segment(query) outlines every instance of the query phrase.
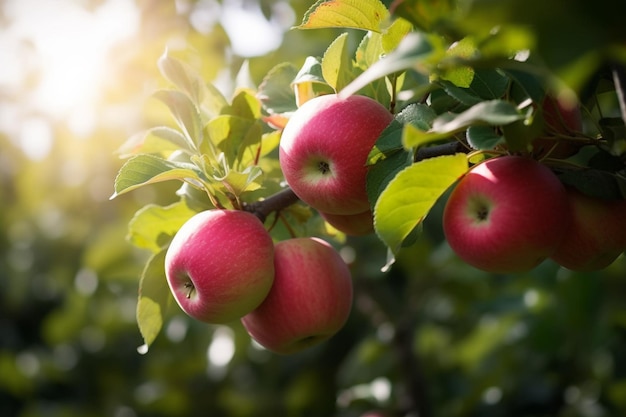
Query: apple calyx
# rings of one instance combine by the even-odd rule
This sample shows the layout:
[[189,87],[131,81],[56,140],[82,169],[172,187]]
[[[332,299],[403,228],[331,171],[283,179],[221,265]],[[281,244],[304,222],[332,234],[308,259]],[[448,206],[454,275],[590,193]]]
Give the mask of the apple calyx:
[[191,299],[192,294],[195,292],[195,287],[191,281],[189,281],[184,283],[184,288],[188,290],[186,297],[187,299]]

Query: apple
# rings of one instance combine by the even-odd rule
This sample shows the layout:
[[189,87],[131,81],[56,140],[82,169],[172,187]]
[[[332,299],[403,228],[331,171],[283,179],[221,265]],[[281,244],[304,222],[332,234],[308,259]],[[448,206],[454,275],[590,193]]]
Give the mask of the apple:
[[338,332],[346,322],[351,310],[353,294],[352,280],[350,270],[337,251],[328,243],[318,238],[310,237],[288,239],[275,244],[275,279],[271,290],[261,305],[253,311],[242,318],[242,323],[252,338],[267,349],[279,354],[291,354],[323,342]]
[[533,153],[536,158],[547,156],[554,158],[567,158],[578,152],[580,145],[572,141],[562,139],[558,136],[570,136],[583,130],[583,126],[581,109],[579,103],[572,103],[551,95],[546,95],[541,104],[541,117],[543,118],[545,135],[538,138],[533,141]]
[[274,242],[260,220],[252,214],[244,211],[212,209],[200,212],[184,223],[172,240],[165,257],[165,269],[167,281],[176,301],[183,311],[195,319],[209,323],[227,323],[240,318],[258,306],[269,293],[274,277]]
[[355,236],[364,236],[374,232],[373,215],[371,210],[367,210],[362,213],[347,215],[343,215],[331,214],[320,212],[320,216],[328,223],[336,229],[348,235]]
[[335,94],[327,94],[310,99],[294,112],[283,130],[279,147],[279,160],[285,179],[294,192],[303,202],[324,213],[345,215],[363,213],[370,208],[366,192],[367,158],[380,134],[392,121],[393,115],[382,105],[373,99],[365,96],[357,95],[342,97]]
[[571,220],[570,208],[565,188],[553,172],[545,166],[527,157],[509,155],[490,159],[473,167],[457,184],[445,205],[443,216],[443,229],[449,245],[460,258],[472,266],[489,272],[510,273],[530,270],[555,252],[564,237]]
[[606,200],[589,196],[569,186],[567,191],[571,207],[573,220],[567,231],[563,241],[551,258],[565,268],[576,271],[590,271],[603,269],[611,264],[626,248],[626,200]]

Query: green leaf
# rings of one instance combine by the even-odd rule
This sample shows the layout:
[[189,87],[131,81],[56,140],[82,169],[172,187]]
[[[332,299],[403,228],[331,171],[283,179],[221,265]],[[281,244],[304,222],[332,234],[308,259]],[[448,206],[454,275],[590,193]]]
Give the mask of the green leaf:
[[238,197],[245,191],[253,191],[260,188],[260,184],[254,181],[262,175],[262,170],[257,166],[252,166],[241,172],[230,170],[221,181],[226,187],[228,191]]
[[251,90],[245,89],[240,89],[233,99],[231,104],[223,114],[227,114],[251,120],[255,120],[261,118],[261,103]]
[[289,63],[282,63],[272,68],[263,79],[259,86],[257,96],[265,110],[270,114],[281,114],[293,112],[297,109],[294,91],[290,84],[296,79],[299,70],[293,65]]
[[171,180],[194,180],[199,181],[201,178],[201,173],[195,165],[189,163],[170,161],[153,155],[143,154],[131,158],[121,167],[116,177],[114,184],[114,194],[110,197],[112,199],[120,195],[145,185]]
[[510,81],[508,77],[497,70],[487,69],[479,69],[472,72],[471,82],[469,86],[461,85],[466,81],[456,80],[441,80],[440,84],[448,94],[464,104],[470,106],[485,100],[501,99],[507,91]]
[[143,207],[137,211],[129,223],[127,238],[130,243],[139,248],[146,249],[156,253],[166,246],[174,235],[186,221],[196,214],[196,211],[189,207],[185,200],[183,200],[164,207],[154,204],[150,204]]
[[322,65],[319,58],[310,56],[306,58],[306,59],[302,67],[291,84],[295,92],[296,106],[298,107],[310,99],[320,94],[327,93],[333,93],[334,89],[325,81],[322,71]]
[[[449,81],[457,87],[467,88],[471,85],[474,78],[475,71],[471,66],[455,64],[450,67],[445,68],[438,74],[439,78]],[[446,52],[446,59],[453,61],[460,59],[470,59],[474,54],[475,56],[477,50],[472,38],[466,37],[452,45]]]
[[335,91],[339,91],[349,83],[352,78],[352,64],[347,45],[348,33],[343,33],[336,38],[326,50],[321,63],[322,74],[325,80]]
[[355,55],[355,65],[359,68],[364,71],[380,59],[384,52],[382,46],[382,35],[375,32],[367,32],[363,37],[357,48]]
[[121,157],[125,158],[134,155],[145,153],[154,154],[163,156],[179,150],[194,151],[182,133],[175,129],[164,126],[160,126],[151,128],[144,132],[134,135],[125,142],[117,151]]
[[256,148],[252,149],[251,147],[260,145],[262,135],[262,130],[260,124],[256,121],[237,116],[229,115],[222,115],[210,120],[206,126],[206,131],[212,143],[218,147],[225,155],[228,166],[232,167],[237,163],[242,163],[245,152],[252,152],[252,159],[256,153]]
[[197,108],[201,108],[206,114],[207,119],[219,114],[227,104],[226,100],[219,90],[212,85],[205,82],[200,75],[187,64],[169,55],[167,49],[158,61],[158,67],[162,75],[190,98]]
[[392,23],[382,35],[381,45],[384,53],[386,54],[396,49],[402,40],[412,29],[412,25],[407,20],[400,18],[396,18]]
[[350,95],[355,93],[369,84],[379,79],[394,73],[411,69],[428,74],[430,64],[428,61],[433,51],[432,39],[421,33],[413,32],[407,35],[400,43],[397,49],[380,59],[364,72],[355,79],[341,91],[341,95]]
[[493,127],[489,126],[470,126],[467,130],[466,136],[469,144],[473,149],[480,150],[492,150],[498,145],[504,142],[504,139],[502,135],[497,134]]
[[161,90],[154,93],[155,98],[166,104],[173,116],[178,126],[182,131],[184,136],[192,148],[197,149],[202,140],[202,125],[200,115],[197,108],[188,96],[184,93],[174,90]]
[[366,187],[369,202],[373,210],[381,194],[400,171],[411,165],[413,161],[411,153],[401,147],[394,152],[390,152],[368,169]]
[[524,119],[525,116],[519,113],[515,105],[509,102],[501,100],[491,100],[478,103],[460,114],[454,115],[448,114],[442,115],[433,121],[433,128],[426,132],[413,128],[408,128],[409,133],[404,138],[404,146],[409,148],[444,138],[463,130],[472,125],[478,124],[499,125],[505,125],[515,121]]
[[418,1],[394,1],[395,8],[393,10],[394,15],[400,16],[406,19],[416,27],[426,32],[432,32],[444,21],[453,17],[458,8],[456,0],[422,0]]
[[136,318],[138,326],[146,347],[149,347],[155,340],[162,328],[164,321],[164,316],[172,298],[165,274],[164,265],[166,250],[163,249],[152,256],[148,261],[143,270],[139,286],[139,293],[136,314]]
[[311,6],[305,14],[302,23],[296,28],[303,29],[334,28],[350,28],[366,30],[377,32],[381,32],[381,23],[388,19],[389,13],[383,3],[378,0],[319,0]]
[[468,162],[465,153],[431,158],[420,161],[400,171],[381,194],[376,204],[374,212],[375,229],[382,241],[396,254],[403,241],[420,222],[425,218],[432,207],[448,188],[454,184],[468,169]]

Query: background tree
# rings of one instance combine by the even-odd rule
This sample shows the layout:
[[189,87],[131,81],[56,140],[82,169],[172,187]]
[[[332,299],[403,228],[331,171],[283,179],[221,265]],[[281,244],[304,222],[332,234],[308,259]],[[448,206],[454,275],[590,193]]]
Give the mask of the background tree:
[[[609,1],[458,1],[328,2],[242,2],[235,8],[213,1],[138,1],[111,21],[120,37],[100,62],[88,52],[98,48],[96,19],[123,2],[88,2],[72,6],[82,19],[61,7],[36,20],[43,7],[30,8],[24,21],[17,1],[2,3],[2,61],[17,64],[0,75],[0,159],[0,414],[10,416],[218,416],[358,416],[373,408],[392,416],[620,416],[626,412],[626,384],[623,292],[626,263],[623,255],[604,270],[574,273],[548,260],[530,271],[511,274],[487,273],[462,262],[445,242],[441,221],[447,193],[408,215],[409,226],[401,228],[389,214],[394,207],[409,206],[399,196],[416,194],[391,176],[410,165],[409,184],[430,166],[417,163],[461,151],[522,152],[541,134],[529,114],[546,92],[582,103],[582,129],[552,132],[543,148],[533,150],[559,172],[561,180],[598,194],[624,197],[624,72],[626,36],[621,19],[624,7]],[[354,287],[354,308],[344,328],[329,341],[291,356],[274,355],[253,344],[242,325],[206,325],[186,317],[159,286],[144,281],[165,283],[155,259],[186,217],[215,203],[258,209],[255,202],[283,190],[276,154],[279,127],[296,104],[296,96],[347,88],[366,93],[397,113],[408,108],[380,141],[368,188],[371,200],[378,202],[377,234],[352,238],[332,229],[304,203],[279,204],[280,214],[261,205],[276,239],[322,232],[350,264]],[[178,181],[141,181],[129,175],[129,156],[168,155],[182,148],[165,133],[187,126],[185,97],[196,98],[207,87],[203,122],[213,121],[217,110],[253,130],[259,127],[266,149],[262,174],[246,172],[246,190],[237,198],[218,187],[215,201]],[[239,44],[247,11],[266,18],[280,41],[251,53]],[[139,279],[143,277],[143,297],[169,309],[137,316]],[[327,5],[348,18],[349,24],[323,25]],[[105,78],[80,81],[90,62],[99,62]],[[97,85],[99,93],[87,101],[65,102],[78,91]],[[51,55],[62,58],[57,68],[45,53],[55,45],[68,46]],[[463,174],[451,155],[441,169]],[[42,28],[50,43],[44,43],[24,26]],[[70,34],[53,44],[56,22]],[[575,155],[556,155],[563,143],[574,147]],[[90,40],[83,50],[73,41],[82,38]],[[242,178],[232,169],[230,187]],[[569,169],[572,163],[592,168],[584,171]],[[357,3],[365,21],[350,9]],[[216,121],[211,126],[215,135],[223,127]],[[382,18],[388,10],[396,25]],[[443,193],[449,184],[432,185]],[[234,9],[236,25],[227,24]],[[91,21],[88,30],[75,22]]]

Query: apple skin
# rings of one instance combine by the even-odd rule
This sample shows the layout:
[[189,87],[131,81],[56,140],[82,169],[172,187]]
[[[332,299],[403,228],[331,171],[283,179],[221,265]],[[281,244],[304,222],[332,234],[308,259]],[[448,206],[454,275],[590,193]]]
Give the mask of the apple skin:
[[443,216],[443,229],[449,244],[455,253],[468,264],[485,271],[499,273],[512,273],[530,270],[555,252],[572,220],[565,188],[553,172],[548,168],[532,159],[520,156],[503,156],[488,160],[474,167],[460,180],[447,201]]
[[275,280],[268,296],[259,307],[242,318],[242,323],[252,338],[267,349],[279,354],[292,354],[323,342],[338,332],[346,322],[352,308],[353,290],[351,274],[348,267],[339,254],[330,244],[318,238],[310,237],[288,239],[275,244]]
[[393,120],[393,115],[382,105],[373,99],[365,96],[355,95],[343,98],[334,93],[313,98],[303,104],[291,117],[282,133],[279,149],[279,160],[285,179],[296,195],[303,201],[314,208],[325,213],[346,215],[362,213],[370,208],[366,192],[367,158],[380,134]]
[[181,227],[174,237],[167,251],[165,259],[165,271],[169,287],[182,310],[192,317],[200,321],[213,324],[226,323],[239,319],[259,305],[270,291],[274,277],[274,251],[273,240],[259,219],[251,213],[237,210],[225,210],[211,209],[196,214]]
[[575,133],[583,130],[582,114],[580,106],[576,103],[570,104],[551,95],[546,95],[541,104],[541,113],[544,124],[544,131],[547,135],[538,138],[533,141],[533,153],[536,158],[547,156],[560,159],[567,158],[577,153],[581,145],[571,141],[559,139],[558,135],[564,135],[569,136]]
[[553,260],[565,268],[576,271],[592,271],[604,269],[612,263],[626,248],[626,200],[605,200],[588,196],[569,186],[567,190],[572,212],[572,223],[567,232],[563,241],[551,258]]
[[343,215],[331,214],[320,212],[320,216],[328,223],[336,229],[350,236],[364,236],[374,232],[373,217],[371,210],[367,210],[366,212],[348,215]]

